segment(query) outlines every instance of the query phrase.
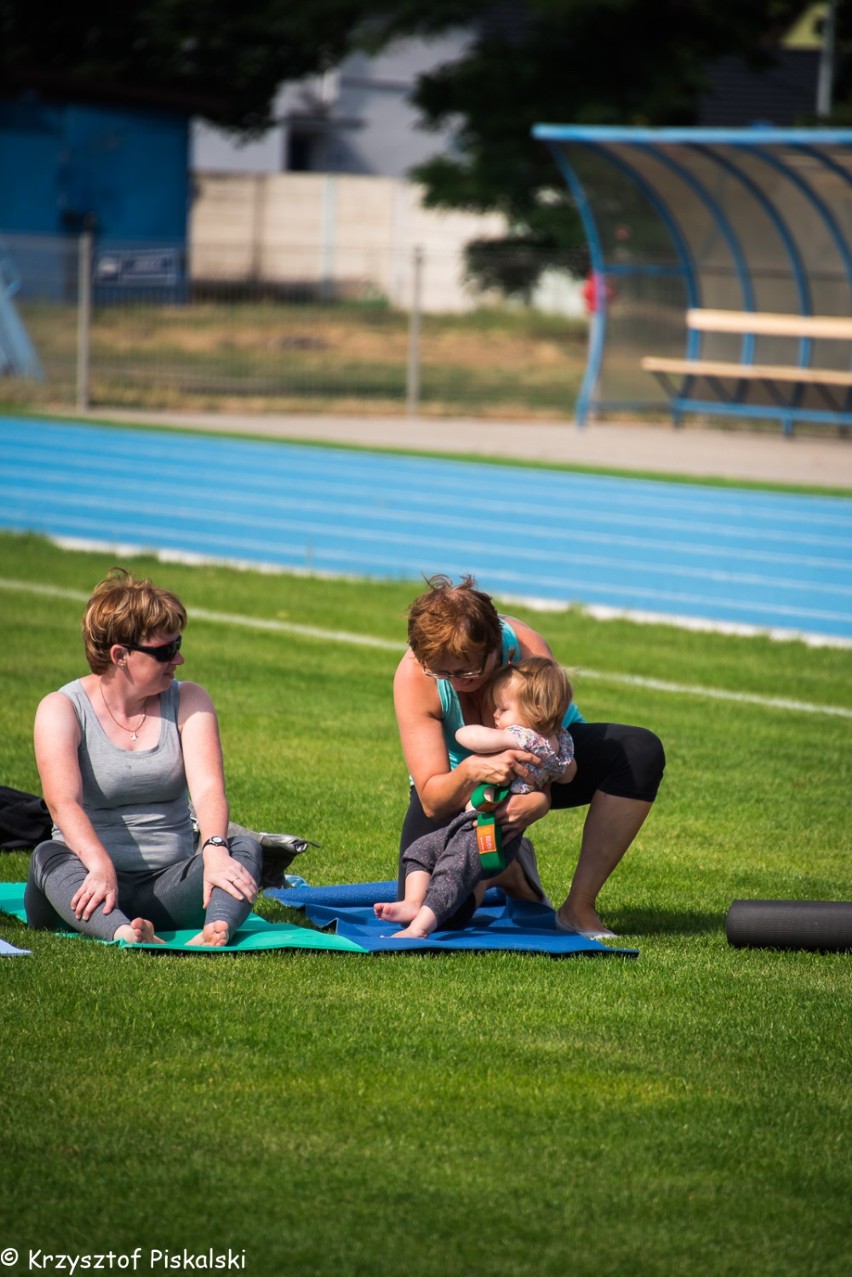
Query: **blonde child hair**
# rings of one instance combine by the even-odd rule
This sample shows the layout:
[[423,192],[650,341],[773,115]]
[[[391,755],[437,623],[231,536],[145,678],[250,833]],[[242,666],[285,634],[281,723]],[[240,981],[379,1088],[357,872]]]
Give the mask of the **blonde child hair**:
[[492,701],[500,690],[509,684],[527,721],[520,725],[532,728],[544,736],[553,736],[559,732],[565,715],[573,697],[573,688],[566,671],[554,660],[543,657],[530,657],[518,663],[503,666],[496,672],[489,686]]

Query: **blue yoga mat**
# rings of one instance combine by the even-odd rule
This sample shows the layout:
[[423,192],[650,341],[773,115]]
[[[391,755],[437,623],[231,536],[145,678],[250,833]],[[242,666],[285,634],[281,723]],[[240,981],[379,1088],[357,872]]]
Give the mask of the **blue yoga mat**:
[[[165,944],[128,945],[119,941],[120,946],[163,953],[209,954],[295,948],[356,953],[401,953],[499,950],[545,954],[552,957],[587,956],[639,956],[636,949],[617,948],[580,936],[556,931],[553,911],[542,905],[510,900],[498,889],[490,889],[470,923],[461,930],[438,930],[427,940],[399,940],[391,938],[398,925],[377,919],[371,906],[376,902],[396,898],[395,880],[322,887],[302,886],[268,890],[265,894],[289,907],[304,910],[309,921],[322,930],[313,930],[286,923],[270,923],[253,913],[225,947],[201,948],[187,945],[194,932],[159,932]],[[25,922],[24,883],[0,883],[0,910]]]
[[639,950],[613,947],[578,935],[557,931],[553,910],[543,905],[511,900],[495,887],[487,890],[483,903],[466,927],[456,930],[438,930],[427,940],[403,940],[391,938],[400,925],[378,919],[373,912],[373,903],[396,899],[397,883],[389,881],[322,887],[300,887],[267,890],[266,894],[287,906],[304,910],[308,919],[318,927],[335,926],[337,935],[348,939],[370,953],[432,952],[499,950],[545,954],[555,958],[582,955],[636,957]]

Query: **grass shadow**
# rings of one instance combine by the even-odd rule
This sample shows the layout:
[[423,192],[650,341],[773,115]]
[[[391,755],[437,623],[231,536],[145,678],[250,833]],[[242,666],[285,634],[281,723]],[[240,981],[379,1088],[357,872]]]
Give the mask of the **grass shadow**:
[[639,935],[649,937],[656,935],[698,935],[724,931],[725,912],[706,912],[657,909],[628,909],[620,909],[609,921],[620,935]]

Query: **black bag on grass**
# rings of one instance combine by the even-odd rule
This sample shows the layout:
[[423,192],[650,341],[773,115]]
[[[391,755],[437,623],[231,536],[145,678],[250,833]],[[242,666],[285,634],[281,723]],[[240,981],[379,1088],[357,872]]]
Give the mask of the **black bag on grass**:
[[9,787],[0,785],[0,850],[24,849],[33,847],[49,838],[52,827],[52,822],[44,800],[32,794]]

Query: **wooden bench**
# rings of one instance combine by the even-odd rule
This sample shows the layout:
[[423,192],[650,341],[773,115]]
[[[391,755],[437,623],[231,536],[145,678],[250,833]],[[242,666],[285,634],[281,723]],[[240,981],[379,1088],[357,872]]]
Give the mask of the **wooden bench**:
[[[643,369],[657,376],[670,398],[674,425],[678,425],[685,411],[780,419],[785,434],[792,434],[795,420],[807,420],[846,427],[852,424],[852,318],[701,309],[688,309],[686,317],[689,334],[724,333],[742,336],[740,360],[646,357],[640,362]],[[796,360],[781,364],[754,363],[755,338],[780,337],[799,339]],[[812,342],[827,340],[847,342],[850,350],[843,352],[846,368],[813,367],[811,363]],[[766,390],[769,402],[749,402],[749,391],[758,384]],[[711,394],[702,398],[695,391],[703,384]],[[816,391],[803,402],[806,390]]]

